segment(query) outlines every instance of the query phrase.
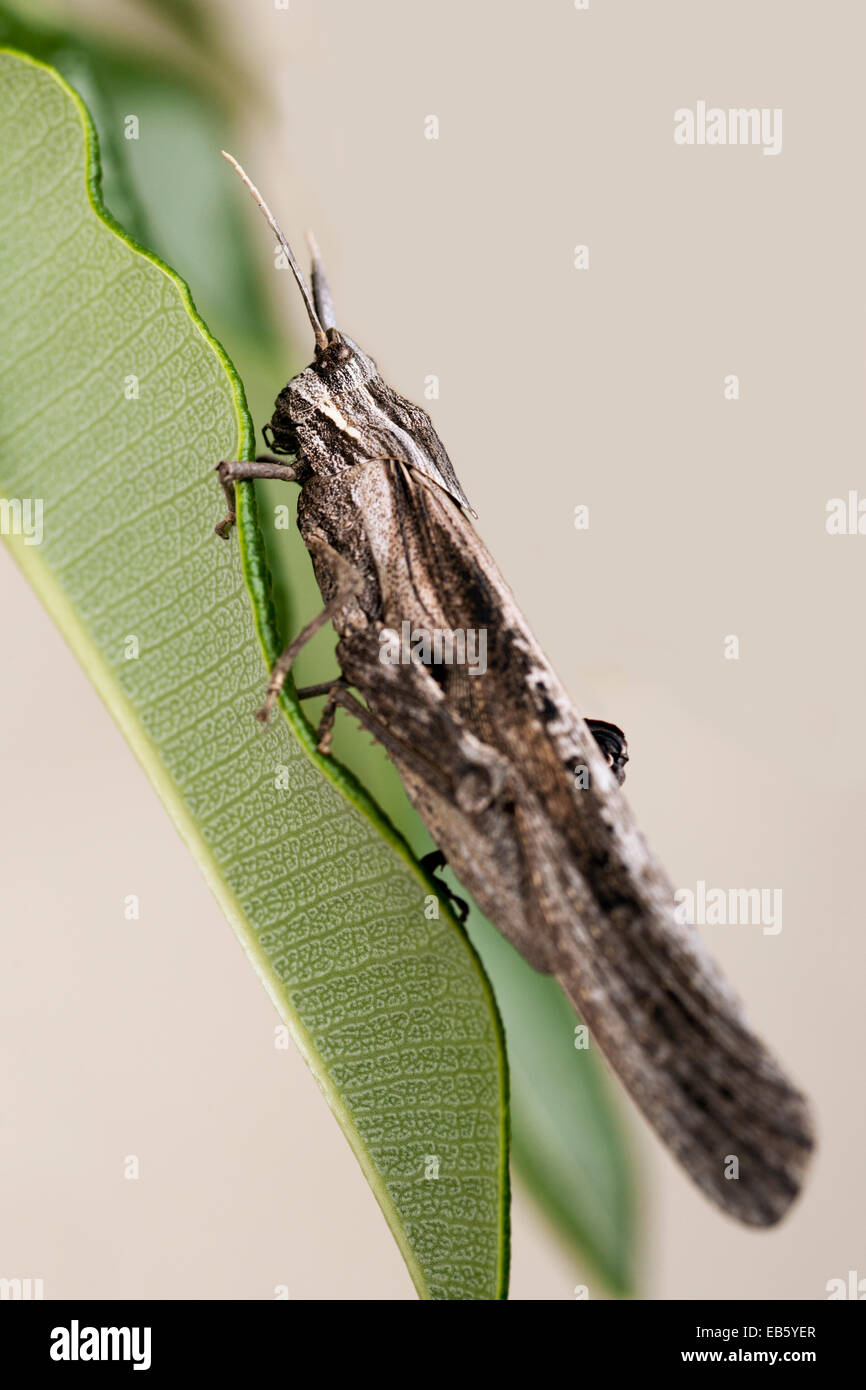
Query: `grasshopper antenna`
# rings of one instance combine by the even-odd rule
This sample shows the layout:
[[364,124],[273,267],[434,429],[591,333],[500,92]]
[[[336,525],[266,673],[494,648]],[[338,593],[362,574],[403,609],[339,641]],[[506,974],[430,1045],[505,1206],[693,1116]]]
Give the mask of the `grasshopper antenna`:
[[311,257],[311,277],[314,302],[321,322],[326,329],[336,328],[336,323],[330,287],[322,262],[318,245],[312,231],[308,229],[306,234]]
[[232,155],[223,150],[222,154],[233,167],[249,190],[275,234],[286,256],[302,295],[309,318],[314,331],[317,348],[323,349],[328,346],[329,339],[317,313],[316,306],[301,272],[288,242],[259,191],[238,162]]

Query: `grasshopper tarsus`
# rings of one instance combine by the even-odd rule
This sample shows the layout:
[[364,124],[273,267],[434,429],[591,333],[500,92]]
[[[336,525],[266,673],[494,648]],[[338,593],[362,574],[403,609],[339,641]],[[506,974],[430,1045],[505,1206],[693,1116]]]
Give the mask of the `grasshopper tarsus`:
[[317,751],[323,756],[330,756],[336,712],[336,701],[329,699],[323,711],[317,731]]

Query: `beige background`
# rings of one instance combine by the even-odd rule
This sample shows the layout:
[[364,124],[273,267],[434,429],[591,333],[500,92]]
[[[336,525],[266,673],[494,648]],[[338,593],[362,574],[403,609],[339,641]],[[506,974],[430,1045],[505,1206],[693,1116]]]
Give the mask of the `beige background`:
[[[773,938],[752,926],[703,929],[762,1030],[817,1102],[822,1147],[806,1197],[780,1230],[759,1236],[730,1224],[700,1198],[636,1117],[631,1124],[646,1184],[645,1286],[648,1297],[822,1298],[827,1280],[865,1269],[862,1082],[864,746],[863,580],[866,538],[826,535],[825,502],[866,484],[863,460],[864,252],[862,57],[866,24],[857,5],[735,0],[713,3],[515,3],[490,0],[291,0],[290,8],[223,0],[224,18],[272,103],[272,116],[255,115],[239,151],[295,241],[311,223],[328,258],[341,320],[399,389],[420,400],[428,372],[442,383],[431,410],[491,547],[566,684],[627,730],[633,756],[627,789],[648,836],[679,885],[783,888],[784,930]],[[72,658],[3,552],[0,702],[3,1052],[1,1273],[44,1277],[47,1296],[270,1297],[281,1282],[298,1298],[409,1298],[413,1290],[373,1198],[299,1057],[273,1050],[274,1011],[149,786]],[[672,139],[674,109],[696,103],[783,108],[783,153],[773,159],[752,148],[677,148]],[[517,1190],[512,1296],[567,1300],[584,1275]],[[273,282],[300,335],[304,322],[284,276]],[[123,898],[141,895],[142,921],[124,921]],[[122,1180],[127,1153],[141,1156],[141,1181]],[[590,270],[572,269],[574,244],[590,245]],[[725,374],[740,375],[741,400],[723,400]],[[590,505],[590,531],[572,528],[575,504]],[[725,635],[739,636],[740,661],[723,659]],[[442,123],[438,143],[423,138],[428,114]]]

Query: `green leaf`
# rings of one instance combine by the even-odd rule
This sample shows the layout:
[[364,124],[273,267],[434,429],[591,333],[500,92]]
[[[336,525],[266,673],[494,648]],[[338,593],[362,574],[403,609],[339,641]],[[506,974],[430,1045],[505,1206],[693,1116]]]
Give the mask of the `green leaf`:
[[[3,332],[0,341],[0,485],[3,531],[16,531],[17,504],[40,499],[44,507],[42,544],[8,534],[9,546],[113,713],[197,860],[326,1096],[372,1186],[422,1296],[440,1298],[504,1297],[507,1263],[506,1071],[499,1023],[489,986],[465,936],[445,913],[431,921],[424,915],[428,884],[403,843],[347,774],[316,755],[310,728],[291,696],[265,735],[252,718],[272,658],[278,646],[252,488],[241,488],[239,539],[224,545],[211,531],[222,506],[212,469],[220,457],[250,456],[252,426],[235,372],[196,314],[185,285],[168,268],[128,240],[101,206],[95,132],[80,99],[55,71],[19,54],[0,52],[0,118],[4,154],[0,227]],[[439,1157],[439,1180],[424,1180],[428,1154]],[[133,635],[141,646],[138,659],[124,659]]]
[[[158,70],[143,56],[65,34],[26,31],[12,28],[12,42],[57,65],[89,104],[101,136],[105,200],[136,234],[192,279],[197,301],[207,321],[230,342],[258,422],[268,418],[294,353],[276,344],[265,294],[276,299],[278,275],[260,276],[259,267],[269,265],[259,219],[245,218],[246,197],[215,152],[219,146],[236,147],[227,122],[234,107],[214,101],[211,83],[161,65]],[[635,1202],[632,1174],[612,1085],[596,1053],[572,1049],[575,1015],[558,985],[533,972],[472,906],[470,934],[494,987],[505,1026],[512,1072],[511,1123],[516,1170],[563,1238],[611,1291],[626,1295],[634,1292]],[[334,746],[418,855],[433,847],[429,835],[405,795],[394,766],[351,719],[338,717]],[[279,628],[290,635],[319,609],[320,600],[307,553],[295,528],[279,530],[262,527]],[[299,683],[312,684],[335,673],[332,632],[327,628],[303,651],[297,666]],[[271,506],[293,504],[294,489],[267,483],[256,485],[263,515],[272,515]],[[119,138],[126,112],[141,116],[141,140]],[[0,3],[0,39],[4,31],[4,7]],[[112,158],[106,170],[106,141]],[[319,707],[306,705],[315,718]]]

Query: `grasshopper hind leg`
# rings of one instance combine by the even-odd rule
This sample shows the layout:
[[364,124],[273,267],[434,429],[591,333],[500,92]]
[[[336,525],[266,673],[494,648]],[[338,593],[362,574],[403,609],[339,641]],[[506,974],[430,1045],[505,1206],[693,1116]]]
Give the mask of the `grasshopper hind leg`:
[[437,876],[437,872],[447,867],[448,863],[444,854],[441,850],[437,849],[421,857],[419,863],[431,876],[435,876],[436,885],[447,897],[461,924],[465,924],[469,913],[469,904],[451,889],[447,883]]

